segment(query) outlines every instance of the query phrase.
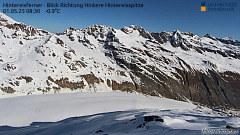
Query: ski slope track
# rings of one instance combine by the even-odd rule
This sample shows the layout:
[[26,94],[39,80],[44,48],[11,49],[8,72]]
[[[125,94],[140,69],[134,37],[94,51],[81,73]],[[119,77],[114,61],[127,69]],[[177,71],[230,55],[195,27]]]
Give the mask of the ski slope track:
[[202,37],[189,32],[181,32],[177,30],[172,32],[151,33],[139,26],[132,25],[121,29],[116,29],[103,25],[95,25],[83,29],[69,28],[62,33],[56,34],[19,22],[15,21],[4,14],[0,13],[0,98],[37,94],[76,92],[83,91],[106,92],[117,90],[131,92],[135,92],[147,95],[162,97],[183,101],[189,101],[212,107],[232,108],[239,109],[240,105],[240,42],[228,37],[220,39],[208,34]]

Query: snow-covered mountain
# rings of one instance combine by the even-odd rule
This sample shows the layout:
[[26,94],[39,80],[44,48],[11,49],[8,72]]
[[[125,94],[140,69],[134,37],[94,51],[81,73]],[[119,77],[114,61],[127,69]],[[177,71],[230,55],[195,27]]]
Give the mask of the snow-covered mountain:
[[108,91],[117,90],[141,93],[154,96],[165,97],[180,100],[194,101],[209,106],[219,106],[236,108],[240,109],[240,50],[239,41],[227,38],[219,39],[209,34],[203,37],[187,32],[181,32],[177,30],[172,32],[151,33],[139,26],[130,25],[119,30],[103,25],[96,25],[83,29],[69,28],[62,33],[56,34],[21,23],[13,20],[4,14],[0,12],[0,77],[1,97],[10,96],[47,93],[56,93],[70,91]]

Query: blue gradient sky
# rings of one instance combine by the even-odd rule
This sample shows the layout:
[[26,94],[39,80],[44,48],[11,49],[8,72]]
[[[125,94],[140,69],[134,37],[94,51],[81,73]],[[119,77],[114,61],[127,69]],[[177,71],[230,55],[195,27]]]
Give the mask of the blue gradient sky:
[[[94,24],[103,25],[107,25],[119,29],[124,26],[135,25],[141,26],[151,32],[155,32],[179,30],[185,32],[191,32],[203,36],[207,33],[209,33],[218,38],[226,37],[228,36],[240,40],[240,0],[45,0],[41,1],[33,0],[1,0],[0,11],[2,11],[2,3],[6,2],[21,3],[25,2],[34,3],[40,3],[45,4],[50,2],[81,3],[135,3],[135,2],[144,4],[144,8],[82,8],[61,8],[61,14],[48,14],[44,12],[47,8],[42,8],[40,14],[7,14],[9,16],[17,21],[21,22],[53,32],[62,32],[69,27],[84,28]],[[233,12],[200,12],[201,2],[237,2],[237,6]]]

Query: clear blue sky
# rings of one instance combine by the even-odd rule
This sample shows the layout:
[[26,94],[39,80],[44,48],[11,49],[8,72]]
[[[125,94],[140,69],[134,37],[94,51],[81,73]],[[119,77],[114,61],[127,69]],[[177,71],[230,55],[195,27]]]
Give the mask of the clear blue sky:
[[[228,36],[240,40],[240,0],[44,0],[40,1],[36,0],[1,0],[0,10],[2,11],[3,3],[24,3],[24,2],[45,4],[50,3],[82,3],[143,3],[145,7],[141,8],[72,8],[60,8],[61,13],[49,14],[45,13],[46,7],[41,8],[41,14],[7,14],[12,18],[18,21],[40,28],[53,32],[62,32],[69,27],[84,28],[94,24],[103,25],[107,25],[119,29],[124,26],[135,25],[141,26],[151,32],[155,32],[179,30],[185,32],[191,32],[203,36],[207,33],[209,33],[216,37],[220,38]],[[214,12],[200,12],[201,2],[211,3],[212,2],[236,2],[238,7],[235,7],[235,11],[223,12],[218,11]]]

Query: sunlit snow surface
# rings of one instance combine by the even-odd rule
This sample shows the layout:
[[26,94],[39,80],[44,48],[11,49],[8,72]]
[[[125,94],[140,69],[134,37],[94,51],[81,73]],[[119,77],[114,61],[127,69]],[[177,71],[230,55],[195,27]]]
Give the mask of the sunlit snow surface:
[[[223,117],[211,114],[201,113],[195,110],[197,106],[190,103],[176,101],[171,99],[155,97],[149,97],[142,95],[115,91],[111,92],[98,92],[96,93],[90,92],[58,94],[39,95],[23,96],[10,98],[0,99],[0,134],[24,135],[28,134],[57,135],[66,135],[105,134],[113,135],[128,134],[140,135],[141,134],[155,135],[160,134],[201,134],[201,129],[226,129],[226,125],[229,125],[238,128],[240,127],[240,118]],[[158,116],[165,121],[164,122],[154,121],[147,122],[143,120],[145,116]]]

